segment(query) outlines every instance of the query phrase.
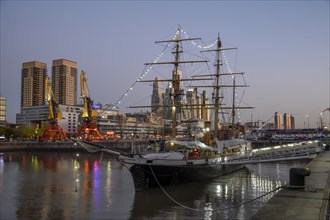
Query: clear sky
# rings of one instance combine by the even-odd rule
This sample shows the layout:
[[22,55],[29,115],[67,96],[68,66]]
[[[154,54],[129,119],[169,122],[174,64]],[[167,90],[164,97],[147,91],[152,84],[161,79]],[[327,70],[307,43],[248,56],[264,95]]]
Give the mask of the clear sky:
[[[93,99],[104,104],[116,102],[143,72],[145,63],[150,62],[158,56],[163,48],[153,42],[171,38],[179,25],[192,37],[200,37],[206,42],[213,42],[220,32],[224,47],[238,47],[236,69],[245,72],[245,80],[250,86],[244,94],[244,103],[255,108],[242,114],[242,122],[253,120],[268,120],[276,111],[292,113],[296,120],[297,127],[307,127],[307,114],[309,117],[310,127],[316,127],[320,116],[320,112],[330,106],[329,47],[329,1],[160,1],[5,1],[1,1],[0,20],[0,75],[0,95],[7,98],[7,121],[14,123],[16,115],[20,110],[21,63],[35,60],[47,63],[50,76],[52,60],[64,58],[78,62],[78,73],[82,70],[86,71],[90,91]],[[123,99],[119,107],[124,109],[135,103],[139,95],[146,96],[135,90]],[[324,112],[325,121],[329,123],[329,112]]]

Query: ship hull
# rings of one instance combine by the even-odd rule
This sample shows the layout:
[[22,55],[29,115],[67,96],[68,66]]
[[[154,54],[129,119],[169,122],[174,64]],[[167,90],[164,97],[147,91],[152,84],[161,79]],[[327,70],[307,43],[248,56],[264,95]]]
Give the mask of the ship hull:
[[131,173],[134,181],[135,191],[141,191],[152,188],[162,187],[179,184],[186,183],[208,179],[216,177],[230,173],[240,169],[245,166],[241,164],[219,164],[207,165],[209,164],[201,165],[195,165],[173,166],[160,165],[138,164],[134,164],[129,170]]

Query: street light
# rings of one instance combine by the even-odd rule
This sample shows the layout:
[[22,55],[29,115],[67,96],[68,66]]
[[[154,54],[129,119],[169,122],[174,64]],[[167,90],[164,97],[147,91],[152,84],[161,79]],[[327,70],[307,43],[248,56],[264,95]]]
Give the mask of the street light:
[[320,112],[320,127],[322,130],[323,126],[323,112]]

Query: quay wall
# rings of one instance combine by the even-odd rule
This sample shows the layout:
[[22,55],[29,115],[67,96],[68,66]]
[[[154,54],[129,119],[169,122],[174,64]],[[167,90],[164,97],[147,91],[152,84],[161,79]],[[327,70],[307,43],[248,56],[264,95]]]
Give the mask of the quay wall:
[[[0,142],[0,152],[17,151],[85,151],[85,149],[78,144],[75,145],[73,141],[67,141],[45,142],[38,142],[34,141],[34,142],[25,141],[23,142]],[[142,140],[122,140],[118,141],[108,141],[92,142],[109,149],[118,149],[122,151],[126,151],[127,152],[131,150],[132,143],[136,147],[142,146],[146,146],[148,143],[148,141]]]
[[264,205],[251,219],[254,220],[261,220],[268,219],[266,220],[288,219],[311,220],[324,220],[329,219],[330,213],[329,198],[330,200],[330,151],[323,151],[305,166],[306,169],[310,170],[310,175],[305,177],[305,188],[300,189],[288,186],[281,190]]

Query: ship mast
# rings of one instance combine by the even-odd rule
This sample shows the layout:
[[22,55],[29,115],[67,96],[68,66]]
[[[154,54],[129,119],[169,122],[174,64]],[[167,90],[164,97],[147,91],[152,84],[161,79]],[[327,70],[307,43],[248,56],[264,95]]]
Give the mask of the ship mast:
[[218,34],[217,44],[216,63],[216,89],[215,100],[214,119],[214,138],[217,138],[218,130],[219,112],[219,104],[220,106],[219,98],[220,100],[219,94],[220,86],[219,88],[220,81],[219,83],[220,77],[220,64],[221,66],[220,59],[220,51],[221,47],[220,34]]
[[235,120],[236,113],[235,110],[235,97],[236,81],[234,76],[233,81],[233,93],[232,98],[233,96],[232,105],[232,116],[231,114],[232,118],[232,130],[234,130]]
[[144,64],[146,65],[150,65],[169,64],[173,64],[174,68],[171,81],[173,89],[173,95],[172,93],[173,98],[172,111],[172,120],[171,137],[174,138],[176,137],[177,117],[178,110],[180,109],[181,104],[179,103],[181,94],[180,83],[180,81],[185,81],[182,79],[180,79],[179,70],[179,64],[186,63],[190,63],[207,62],[206,60],[186,61],[180,61],[180,54],[184,51],[180,50],[180,43],[184,41],[201,40],[201,38],[191,38],[181,39],[181,34],[180,36],[181,29],[179,28],[178,27],[175,38],[171,40],[157,41],[154,43],[170,43],[174,42],[175,44],[174,57],[174,62],[170,62],[148,63]]
[[[216,78],[215,92],[214,113],[214,138],[216,139],[218,135],[218,131],[219,113],[219,109],[221,108],[220,95],[220,87],[224,87],[225,86],[220,86],[220,76],[223,75],[230,75],[228,74],[221,74],[221,71],[220,66],[222,65],[221,58],[221,51],[225,50],[229,50],[236,49],[238,48],[222,48],[222,42],[221,44],[220,34],[218,34],[217,43],[217,48],[213,50],[209,50],[201,51],[202,52],[216,52],[216,61],[214,65],[216,68],[216,73],[212,75]],[[241,73],[231,73],[234,74],[243,74]],[[235,106],[233,106],[233,110],[231,111],[234,111]]]
[[174,70],[172,74],[172,84],[174,91],[173,97],[172,116],[172,138],[175,138],[176,134],[177,118],[177,111],[179,107],[179,103],[180,91],[180,85],[178,71],[180,54],[179,47],[180,31],[178,28],[176,36],[175,55]]
[[[216,81],[216,85],[211,85],[193,86],[194,88],[203,87],[211,87],[215,89],[215,101],[211,108],[210,104],[205,104],[205,109],[214,109],[215,113],[214,124],[214,138],[218,137],[219,110],[231,109],[233,117],[235,116],[235,109],[249,109],[252,107],[236,107],[234,103],[232,107],[225,107],[221,106],[220,88],[230,87],[234,87],[234,92],[236,87],[248,87],[245,85],[236,85],[234,77],[234,85],[221,85],[220,76],[228,75],[231,76],[238,74],[245,74],[241,72],[239,73],[221,73],[221,68],[222,63],[221,58],[221,51],[237,49],[238,48],[222,48],[222,46],[219,33],[217,40],[217,48],[213,50],[206,50],[200,52],[216,52],[216,61],[214,65],[216,68],[216,74],[199,75],[195,75],[196,78],[188,79],[181,79],[179,72],[179,64],[192,63],[209,62],[206,60],[184,61],[180,61],[180,54],[183,52],[180,47],[181,42],[186,41],[199,40],[202,38],[191,38],[181,39],[180,33],[182,29],[178,28],[175,37],[171,40],[157,41],[154,43],[175,43],[174,53],[174,61],[165,62],[149,63],[145,63],[145,65],[159,65],[164,64],[166,65],[171,64],[175,66],[172,72],[172,79],[158,80],[160,82],[172,82],[173,94],[170,95],[173,97],[171,106],[165,105],[157,105],[157,107],[172,107],[172,118],[171,137],[174,138],[176,137],[176,130],[178,118],[177,116],[181,107],[180,98],[182,91],[180,87],[180,82],[185,81],[189,81],[214,80],[214,78],[198,78],[201,77],[215,77]],[[130,108],[147,108],[153,106],[130,106]],[[141,80],[138,82],[154,82],[154,80]],[[193,104],[190,106],[199,108],[201,104]],[[231,122],[234,123],[234,118]],[[234,99],[235,94],[233,94]]]

